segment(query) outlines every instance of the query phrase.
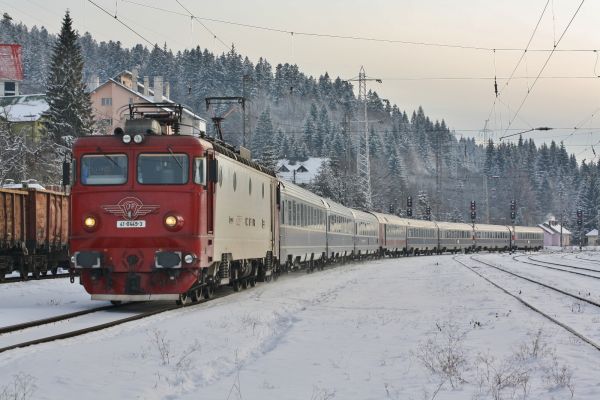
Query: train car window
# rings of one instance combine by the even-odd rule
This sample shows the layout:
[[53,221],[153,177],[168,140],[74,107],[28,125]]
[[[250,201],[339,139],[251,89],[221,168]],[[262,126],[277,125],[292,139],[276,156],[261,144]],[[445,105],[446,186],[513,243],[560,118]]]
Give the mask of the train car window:
[[206,185],[206,177],[205,158],[195,158],[194,163],[194,183],[202,185]]
[[185,154],[168,153],[170,154],[141,154],[138,156],[137,169],[137,181],[141,184],[152,184],[167,185],[184,184],[188,182],[188,156]]
[[128,166],[128,160],[127,155],[121,154],[91,154],[82,156],[81,161],[81,168],[80,175],[82,184],[87,185],[119,185],[127,182]]

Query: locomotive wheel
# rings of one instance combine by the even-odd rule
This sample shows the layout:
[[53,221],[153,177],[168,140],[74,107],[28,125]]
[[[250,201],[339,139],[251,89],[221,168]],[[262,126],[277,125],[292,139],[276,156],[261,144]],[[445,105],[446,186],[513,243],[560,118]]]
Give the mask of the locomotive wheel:
[[187,292],[179,295],[179,299],[175,302],[179,305],[186,305],[189,301],[189,297],[187,293]]
[[214,294],[214,287],[213,285],[209,283],[203,289],[203,297],[208,300],[212,298]]
[[118,300],[111,300],[111,302],[110,300],[111,304],[117,306],[122,304],[122,301]]
[[247,280],[243,280],[241,283],[242,290],[243,288],[244,290],[247,289],[248,285],[248,281]]
[[251,287],[255,287],[256,285],[256,281],[255,279],[251,279],[250,282],[249,281]]
[[198,288],[191,291],[191,300],[194,304],[195,303],[199,302],[202,297],[202,288]]
[[52,275],[57,275],[58,271],[58,267],[53,267],[51,270]]
[[2,282],[6,279],[5,275],[5,271],[0,271],[0,282]]
[[233,289],[236,292],[240,291],[240,282],[237,280],[236,280],[232,283]]
[[33,278],[36,280],[40,279],[40,271],[36,269],[34,269],[32,273]]

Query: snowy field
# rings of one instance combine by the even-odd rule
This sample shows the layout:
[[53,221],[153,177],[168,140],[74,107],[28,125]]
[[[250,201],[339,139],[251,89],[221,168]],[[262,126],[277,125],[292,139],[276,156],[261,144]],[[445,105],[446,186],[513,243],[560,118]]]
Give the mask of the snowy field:
[[[447,255],[441,256],[404,258],[349,265],[311,274],[292,274],[270,284],[264,284],[199,305],[170,312],[84,336],[0,353],[0,399],[301,399],[314,400],[337,399],[600,399],[600,352],[497,289]],[[68,280],[52,280],[0,286],[0,326],[105,304],[89,301],[81,286],[68,284]],[[600,281],[562,275],[512,260],[512,256],[483,254],[475,257],[555,283],[568,290],[592,292],[595,299],[600,298]],[[579,321],[582,329],[600,340],[600,311],[589,304],[584,311],[574,309],[569,321]],[[495,272],[485,275],[510,290],[532,292],[528,300],[538,306],[554,307],[548,298]],[[543,254],[534,258],[594,268],[595,262],[576,259],[572,254]],[[599,253],[581,253],[582,257],[600,261]],[[458,257],[470,266],[478,265],[467,256]],[[565,313],[557,308],[557,318]]]

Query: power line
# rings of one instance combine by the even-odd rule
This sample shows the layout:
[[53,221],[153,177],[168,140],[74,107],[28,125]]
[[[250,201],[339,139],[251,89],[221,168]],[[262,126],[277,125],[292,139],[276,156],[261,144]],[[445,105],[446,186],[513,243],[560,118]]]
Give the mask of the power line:
[[[332,34],[302,31],[297,31],[245,23],[213,18],[194,16],[197,20],[207,21],[252,29],[297,36],[315,37],[324,38],[351,40],[397,44],[402,44],[419,46],[449,48],[485,51],[493,52],[494,51],[521,51],[525,50],[521,48],[501,47],[490,47],[447,43],[415,41],[357,36],[337,34]],[[179,12],[159,7],[152,6],[129,0],[123,0],[124,2],[177,15],[189,17],[190,16]],[[554,49],[530,49],[527,51],[536,52],[593,52],[598,49],[564,49],[560,50]]]
[[569,22],[556,42],[553,48],[539,72],[536,78],[524,97],[516,112],[514,116],[506,128],[510,128],[510,127],[520,112],[522,108],[533,89],[539,78],[545,69],[554,53],[556,48],[559,44],[568,30],[581,8],[585,0],[582,0],[578,7],[571,18]]
[[193,15],[193,13],[186,8],[179,0],[175,1],[189,14],[188,16],[195,20],[207,31],[212,35],[214,39],[218,40],[227,50],[229,50],[229,46],[222,40],[203,23],[200,19]]
[[119,19],[117,15],[114,15],[109,12],[105,9],[93,1],[91,0],[87,0],[88,2],[92,4],[96,7],[98,8],[106,14],[113,18],[122,25],[129,30],[153,47],[155,46],[155,43],[153,43],[135,30],[125,23]]

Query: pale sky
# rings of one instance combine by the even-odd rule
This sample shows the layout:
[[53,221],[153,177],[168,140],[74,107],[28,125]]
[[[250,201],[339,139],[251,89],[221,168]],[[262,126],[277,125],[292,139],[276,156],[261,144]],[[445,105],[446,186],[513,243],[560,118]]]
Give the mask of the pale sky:
[[[369,87],[410,113],[420,105],[432,119],[444,119],[458,135],[482,137],[479,133],[489,116],[488,126],[494,139],[517,131],[505,131],[550,53],[529,51],[515,72],[515,78],[505,85],[523,52],[463,49],[317,37],[268,31],[203,20],[203,24],[218,36],[217,40],[197,21],[189,17],[177,0],[93,0],[153,43],[165,43],[174,50],[200,46],[219,53],[227,50],[220,40],[229,45],[234,43],[239,52],[255,62],[262,55],[274,65],[280,62],[296,63],[304,73],[317,76],[327,71],[333,77],[354,78],[363,64],[369,76],[382,79],[384,83],[369,82]],[[582,0],[410,0],[331,1],[239,0],[203,1],[179,0],[195,17],[221,20],[291,31],[403,41],[437,43],[500,49],[505,48],[524,49],[548,1],[548,5],[529,49],[551,49],[564,31]],[[552,56],[540,78],[531,91],[511,128],[524,129],[545,126],[562,129],[530,133],[537,140],[564,140],[569,152],[577,155],[579,160],[594,158],[591,146],[600,154],[600,52],[557,51]],[[44,25],[51,33],[57,33],[65,10],[70,9],[76,30],[82,33],[89,31],[97,41],[119,40],[127,47],[144,41],[86,0],[0,0],[0,10],[29,26]],[[586,0],[556,49],[600,49],[600,2]],[[501,94],[494,108],[494,80],[496,74]],[[138,4],[170,10],[175,13],[145,7]],[[469,78],[465,79],[435,79],[431,78]]]

